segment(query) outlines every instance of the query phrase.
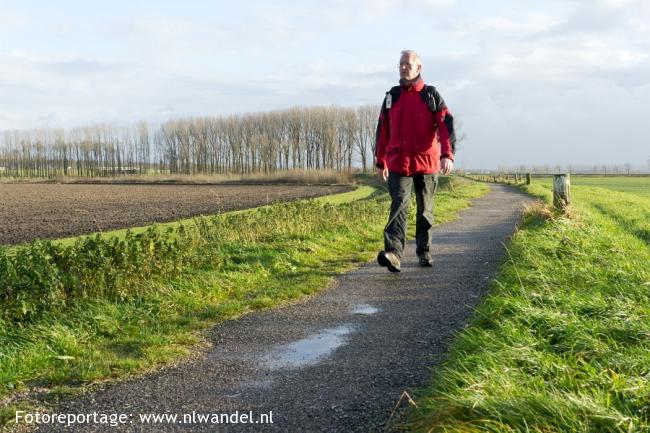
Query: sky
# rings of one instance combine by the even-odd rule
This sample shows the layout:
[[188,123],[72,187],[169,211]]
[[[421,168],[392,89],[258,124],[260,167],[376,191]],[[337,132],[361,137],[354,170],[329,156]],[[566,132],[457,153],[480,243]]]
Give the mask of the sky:
[[358,106],[375,103],[378,113],[385,91],[397,83],[400,50],[411,49],[422,55],[424,81],[436,86],[459,122],[464,138],[457,151],[457,164],[465,169],[526,165],[630,164],[650,169],[650,2],[642,0],[543,1],[486,1],[442,0],[200,1],[4,1],[0,0],[0,129],[70,128],[103,122],[128,124],[143,120],[158,124],[172,118],[221,115],[318,105]]

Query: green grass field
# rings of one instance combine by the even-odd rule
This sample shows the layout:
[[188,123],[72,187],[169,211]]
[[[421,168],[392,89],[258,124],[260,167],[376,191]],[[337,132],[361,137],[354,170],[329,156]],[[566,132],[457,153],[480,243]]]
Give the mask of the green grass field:
[[[649,432],[650,428],[650,186],[648,179],[632,178],[583,179],[573,177],[572,182],[573,209],[570,217],[554,215],[547,204],[540,204],[527,211],[525,224],[508,245],[509,252],[487,298],[482,303],[469,326],[459,333],[443,366],[436,369],[429,387],[418,391],[411,426],[413,431],[466,433],[471,432],[573,432]],[[550,179],[538,179],[526,190],[548,203],[551,197]],[[585,186],[607,181],[604,186]]]
[[[627,192],[646,197],[650,197],[650,176],[614,176],[600,177],[571,175],[571,185],[577,187],[588,186],[602,188],[614,191]],[[551,178],[546,179],[535,179],[535,183],[551,184]]]
[[[112,276],[121,281],[118,293],[104,292],[80,293],[62,308],[47,304],[30,319],[23,322],[0,321],[0,423],[12,421],[16,409],[46,408],[56,396],[82,391],[85,385],[107,379],[114,379],[156,368],[198,351],[205,343],[202,332],[220,322],[254,310],[271,307],[315,292],[325,287],[334,276],[372,258],[382,246],[381,232],[388,214],[389,200],[384,190],[365,187],[354,193],[330,198],[273,205],[260,210],[226,214],[198,231],[199,236],[186,238],[192,247],[182,249],[190,258],[183,263],[200,264],[183,268],[172,278],[150,275],[145,281],[135,281],[126,273]],[[459,210],[469,205],[469,200],[487,192],[487,186],[462,179],[452,179],[438,195],[436,216],[438,224],[453,219]],[[36,399],[24,392],[36,389],[47,390]],[[55,246],[69,251],[75,246],[64,242]],[[42,266],[52,258],[45,256],[33,262]]]

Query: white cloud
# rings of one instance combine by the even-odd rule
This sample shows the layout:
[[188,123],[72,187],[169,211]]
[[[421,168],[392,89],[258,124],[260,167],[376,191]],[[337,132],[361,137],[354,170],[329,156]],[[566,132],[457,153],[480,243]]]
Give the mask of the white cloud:
[[510,36],[517,35],[528,35],[550,30],[561,22],[559,18],[544,14],[538,13],[533,13],[520,16],[507,17],[502,15],[489,17],[479,19],[476,23],[471,25],[472,32],[479,32],[502,33]]
[[551,38],[532,41],[510,41],[486,48],[480,62],[485,73],[494,78],[529,82],[533,80],[548,81],[568,87],[579,85],[581,81],[604,72],[622,70],[640,65],[648,58],[648,54],[638,49],[628,48],[601,38],[576,37]]
[[406,0],[405,3],[410,7],[416,8],[420,7],[437,10],[450,8],[456,4],[456,0]]
[[634,5],[638,5],[642,3],[640,0],[598,0],[597,3],[608,8],[620,9]]

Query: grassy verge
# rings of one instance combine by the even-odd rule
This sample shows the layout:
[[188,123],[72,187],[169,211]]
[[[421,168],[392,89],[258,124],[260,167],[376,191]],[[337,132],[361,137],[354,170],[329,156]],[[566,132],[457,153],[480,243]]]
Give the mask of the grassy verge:
[[[17,407],[51,404],[49,399],[83,389],[86,384],[140,372],[170,363],[194,352],[194,348],[206,345],[202,331],[220,322],[256,309],[267,308],[314,292],[325,287],[333,276],[373,257],[381,246],[381,231],[386,219],[389,202],[385,193],[378,192],[363,200],[319,199],[273,205],[257,211],[226,214],[213,221],[207,231],[204,220],[196,220],[198,233],[204,235],[192,248],[184,251],[192,256],[173,278],[150,276],[143,281],[134,281],[126,296],[96,294],[91,297],[80,297],[62,309],[45,312],[25,323],[0,322],[0,396],[2,421],[11,421]],[[457,179],[438,195],[437,212],[439,222],[449,220],[461,209],[469,205],[469,199],[484,194],[485,186]]]
[[569,218],[554,215],[547,205],[551,195],[549,184],[534,183],[526,189],[545,201],[527,211],[525,226],[512,238],[508,258],[470,325],[458,334],[451,348],[449,357],[427,388],[419,391],[411,426],[413,431],[444,432],[650,432],[650,235],[650,199],[642,196],[588,187],[573,187],[573,215]]
[[[326,204],[341,204],[357,200],[365,199],[369,197],[375,192],[375,188],[368,185],[362,185],[350,191],[332,195],[314,198],[313,200],[319,203]],[[137,234],[144,233],[153,226],[147,226],[135,227],[127,229],[119,229],[107,231],[100,233],[104,237],[115,237],[120,239],[124,239],[127,233]],[[156,229],[161,232],[170,229],[174,230],[181,226],[193,225],[195,218],[188,218],[166,223],[160,223],[155,225]],[[55,240],[54,243],[64,245],[72,245],[80,239],[93,235],[77,236]],[[229,215],[232,215],[251,212],[258,212],[262,209],[270,208],[270,204],[252,209],[246,209],[228,212]]]

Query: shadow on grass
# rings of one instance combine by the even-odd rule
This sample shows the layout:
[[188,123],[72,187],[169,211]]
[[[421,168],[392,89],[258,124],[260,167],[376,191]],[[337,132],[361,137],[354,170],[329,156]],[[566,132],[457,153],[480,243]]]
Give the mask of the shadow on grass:
[[113,342],[105,346],[106,349],[114,354],[120,358],[135,358],[139,359],[144,357],[144,350],[143,346],[144,342],[132,341],[127,342]]
[[[643,242],[650,246],[650,229],[638,226],[644,219],[629,218],[601,204],[594,204],[593,207],[604,216],[608,217],[622,229],[627,232],[633,235]],[[650,214],[644,212],[645,221],[650,221]]]

